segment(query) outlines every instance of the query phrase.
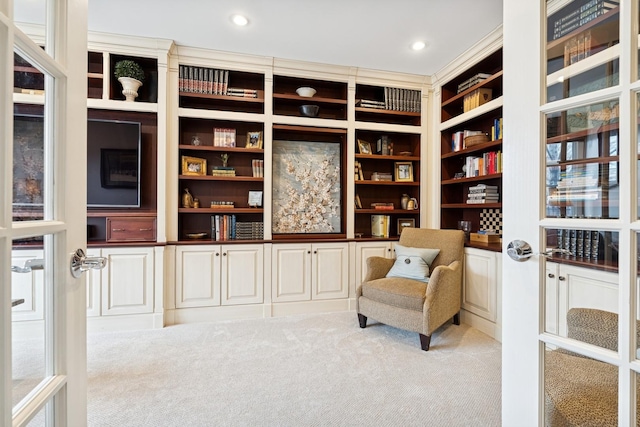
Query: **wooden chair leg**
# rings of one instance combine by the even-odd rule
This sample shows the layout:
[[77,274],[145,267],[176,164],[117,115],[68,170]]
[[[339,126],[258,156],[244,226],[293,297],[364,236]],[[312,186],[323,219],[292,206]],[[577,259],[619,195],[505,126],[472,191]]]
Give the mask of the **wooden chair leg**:
[[422,350],[427,351],[428,351],[430,346],[430,342],[431,336],[426,336],[422,334],[419,334],[421,346]]
[[358,312],[358,316],[359,324],[360,328],[365,328],[367,323],[367,317],[359,313]]
[[460,325],[460,311],[453,316],[453,324],[458,325]]

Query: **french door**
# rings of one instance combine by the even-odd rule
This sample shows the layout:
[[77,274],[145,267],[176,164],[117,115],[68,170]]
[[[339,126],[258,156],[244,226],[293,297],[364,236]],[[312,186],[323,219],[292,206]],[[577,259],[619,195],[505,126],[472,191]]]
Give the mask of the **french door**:
[[[86,85],[87,1],[46,1],[0,0],[0,183],[0,342],[1,382],[0,424],[4,426],[43,425],[86,425],[86,295],[84,278],[71,275],[70,260],[76,249],[86,246]],[[28,26],[34,32],[27,36],[17,21],[34,17],[36,25]]]
[[640,162],[638,131],[640,124],[640,77],[638,73],[638,0],[521,0],[504,2],[504,194],[503,331],[503,425],[638,425],[637,403],[640,398],[640,354],[636,338],[640,311],[638,283],[640,234],[638,181]]

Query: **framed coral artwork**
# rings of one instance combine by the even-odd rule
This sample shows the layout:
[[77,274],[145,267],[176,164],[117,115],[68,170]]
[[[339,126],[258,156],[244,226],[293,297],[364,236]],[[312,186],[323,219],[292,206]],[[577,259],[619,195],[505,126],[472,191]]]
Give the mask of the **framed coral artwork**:
[[341,144],[329,142],[291,141],[277,141],[273,142],[273,219],[272,230],[273,234],[308,234],[341,233],[342,222],[341,217]]

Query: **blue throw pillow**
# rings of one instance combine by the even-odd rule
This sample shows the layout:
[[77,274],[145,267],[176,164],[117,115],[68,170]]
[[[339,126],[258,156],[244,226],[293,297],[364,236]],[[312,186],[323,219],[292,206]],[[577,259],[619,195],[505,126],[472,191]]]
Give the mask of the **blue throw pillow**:
[[396,260],[391,270],[387,273],[386,277],[399,277],[417,280],[425,282],[429,282],[430,265],[439,253],[439,249],[420,248],[406,247],[399,244],[395,244]]

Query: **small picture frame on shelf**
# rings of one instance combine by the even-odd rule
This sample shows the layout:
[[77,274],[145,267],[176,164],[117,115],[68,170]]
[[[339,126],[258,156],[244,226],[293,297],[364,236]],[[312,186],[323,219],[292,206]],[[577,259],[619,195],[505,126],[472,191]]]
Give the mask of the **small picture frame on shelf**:
[[397,182],[413,182],[413,167],[412,162],[395,162],[395,175],[394,180]]
[[255,132],[248,132],[247,135],[246,145],[245,148],[262,148],[263,142],[262,133],[261,131],[257,131]]
[[372,154],[371,146],[369,142],[358,139],[357,141],[358,143],[359,153],[362,154]]
[[182,175],[207,175],[207,160],[205,159],[187,156],[182,156]]
[[261,207],[262,205],[262,200],[263,192],[261,191],[249,191],[248,200],[248,205],[251,207]]
[[411,218],[398,218],[397,221],[397,226],[398,236],[400,236],[403,229],[406,228],[415,228],[415,219]]

